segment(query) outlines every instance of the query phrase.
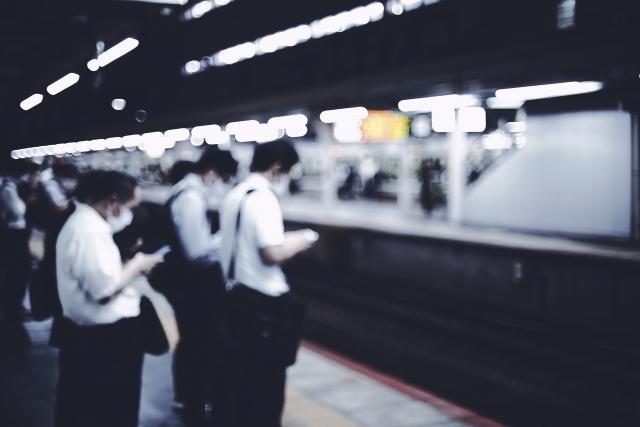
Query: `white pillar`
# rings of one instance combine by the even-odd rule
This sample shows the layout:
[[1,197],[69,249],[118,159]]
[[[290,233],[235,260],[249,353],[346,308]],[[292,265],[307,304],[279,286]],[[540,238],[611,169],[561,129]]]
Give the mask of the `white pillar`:
[[448,220],[451,225],[458,225],[462,222],[464,198],[468,173],[467,172],[467,143],[466,134],[456,127],[455,131],[449,134],[448,176],[448,194],[447,196],[448,204],[447,208]]

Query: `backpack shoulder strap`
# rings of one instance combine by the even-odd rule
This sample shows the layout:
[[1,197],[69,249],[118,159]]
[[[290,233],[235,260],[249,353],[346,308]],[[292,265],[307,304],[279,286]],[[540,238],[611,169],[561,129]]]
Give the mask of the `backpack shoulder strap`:
[[228,273],[227,275],[230,282],[233,282],[235,279],[235,270],[236,258],[239,246],[239,234],[241,222],[242,210],[245,201],[248,196],[256,191],[254,187],[245,192],[238,206],[238,211],[236,217],[235,228],[232,251],[230,259]]

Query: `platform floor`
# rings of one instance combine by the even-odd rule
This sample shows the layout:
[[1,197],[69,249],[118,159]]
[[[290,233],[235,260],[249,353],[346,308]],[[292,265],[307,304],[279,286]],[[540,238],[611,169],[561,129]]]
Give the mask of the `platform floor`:
[[[478,426],[486,427],[498,425],[431,396],[412,393],[386,384],[383,377],[357,367],[323,350],[309,344],[301,349],[298,362],[288,371],[287,399],[283,427],[449,427]],[[0,427],[51,427],[57,367],[56,351],[47,345],[50,326],[48,322],[40,323],[29,322],[23,327],[0,327]],[[146,427],[183,427],[182,419],[171,409],[172,387],[170,365],[171,355],[145,358],[140,421],[140,425]]]

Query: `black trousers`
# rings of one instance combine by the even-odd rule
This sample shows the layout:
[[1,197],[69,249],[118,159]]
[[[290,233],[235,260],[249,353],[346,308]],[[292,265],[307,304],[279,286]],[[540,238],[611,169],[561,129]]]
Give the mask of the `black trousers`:
[[214,419],[226,420],[229,396],[228,385],[230,376],[229,367],[228,340],[225,323],[225,291],[219,266],[183,266],[174,269],[175,281],[167,296],[174,306],[181,338],[174,355],[173,368],[175,398],[186,405],[188,415],[197,417],[202,415],[205,403],[211,403]]
[[59,374],[55,406],[55,427],[138,427],[143,351],[140,345],[138,318],[121,320],[111,325],[84,327],[77,326],[67,319],[63,319],[59,358]]
[[4,275],[2,282],[2,294],[3,310],[7,319],[11,321],[15,321],[20,320],[23,310],[23,300],[25,296],[31,263],[31,257],[29,247],[29,230],[9,230],[2,232],[2,271]]
[[234,398],[233,407],[235,408],[232,427],[281,427],[281,419],[285,401],[286,367],[281,365],[262,360],[260,354],[248,354],[243,356],[239,355],[234,364],[235,382],[233,389]]

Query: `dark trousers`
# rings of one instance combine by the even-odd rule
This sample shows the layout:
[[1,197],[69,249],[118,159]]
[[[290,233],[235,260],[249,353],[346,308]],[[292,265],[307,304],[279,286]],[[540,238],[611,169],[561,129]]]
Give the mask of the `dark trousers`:
[[31,263],[31,257],[29,247],[29,230],[13,230],[9,229],[2,233],[2,271],[4,275],[2,282],[2,294],[3,310],[7,319],[11,321],[20,320],[23,312],[23,300],[25,296]]
[[185,404],[189,416],[198,417],[203,415],[205,403],[212,404],[212,418],[226,420],[229,396],[228,387],[229,378],[228,345],[225,323],[225,293],[218,265],[212,266],[196,266],[182,267],[172,290],[168,296],[174,307],[181,339],[174,355],[173,369],[175,398]]
[[233,427],[280,427],[285,398],[286,368],[280,364],[276,364],[263,361],[260,354],[251,354],[239,357],[235,362],[235,383],[233,388],[235,413]]
[[55,427],[137,427],[138,423],[143,355],[139,337],[138,318],[121,320],[113,324],[102,326],[80,327],[63,318],[62,333],[59,356],[59,375],[55,406]]

